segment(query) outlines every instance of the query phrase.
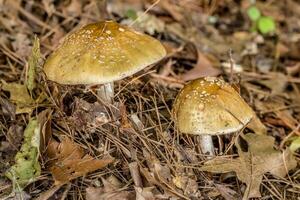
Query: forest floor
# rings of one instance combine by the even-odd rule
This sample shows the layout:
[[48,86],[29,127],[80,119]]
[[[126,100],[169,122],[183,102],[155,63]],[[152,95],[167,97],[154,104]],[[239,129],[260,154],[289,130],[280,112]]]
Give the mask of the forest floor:
[[[295,200],[300,198],[300,10],[300,2],[295,0],[276,1],[224,0],[162,0],[158,1],[144,0],[68,0],[64,1],[40,0],[0,0],[0,174],[0,199],[136,199],[140,200],[163,199],[247,199],[251,197],[258,199]],[[57,47],[66,34],[87,24],[107,19],[113,20],[159,39],[167,50],[167,56],[156,64],[128,78],[115,82],[115,96],[113,105],[103,104],[92,89],[81,85],[72,86],[62,85],[49,81],[43,72],[43,63]],[[218,76],[233,85],[253,110],[267,129],[267,135],[254,134],[247,128],[229,135],[212,136],[217,156],[213,157],[202,154],[199,145],[198,136],[180,133],[172,119],[172,106],[178,92],[190,81],[205,76]]]

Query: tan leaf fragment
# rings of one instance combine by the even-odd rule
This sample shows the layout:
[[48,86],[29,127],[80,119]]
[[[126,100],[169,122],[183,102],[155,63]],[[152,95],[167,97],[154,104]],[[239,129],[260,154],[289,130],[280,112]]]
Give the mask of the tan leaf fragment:
[[175,195],[168,193],[170,192],[166,192],[163,194],[161,194],[159,190],[155,187],[142,187],[144,188],[138,187],[134,187],[136,194],[136,200],[156,200],[169,199],[176,200],[180,198],[178,197],[173,196]]
[[85,155],[84,149],[67,137],[63,137],[61,142],[57,142],[56,140],[52,139],[50,141],[46,152],[49,159],[48,165],[51,172],[53,176],[55,181],[55,185],[63,184],[68,182],[71,180],[84,175],[88,173],[105,167],[114,161],[112,157],[100,159],[94,158],[86,153]]
[[134,199],[134,194],[131,193],[127,191],[123,191],[116,185],[115,185],[108,180],[102,179],[103,185],[103,187],[90,187],[86,188],[86,199],[89,200],[112,200],[110,199],[119,200],[127,200]]
[[288,82],[288,80],[287,76],[282,73],[274,72],[270,72],[267,74],[271,77],[269,79],[265,80],[260,80],[259,83],[267,87],[271,90],[271,95],[280,95],[287,96],[286,92],[285,94],[284,92],[287,86]]
[[101,104],[97,102],[93,103],[90,103],[84,100],[79,98],[75,98],[74,105],[74,109],[71,116],[68,119],[75,129],[80,130],[82,130],[88,127],[91,129],[91,132],[94,132],[97,127],[108,122],[110,120],[106,110],[105,111],[105,107]]
[[289,170],[293,169],[297,166],[297,162],[289,150],[287,149],[283,152],[278,151],[273,148],[274,142],[274,138],[270,136],[262,135],[250,134],[242,135],[239,141],[235,144],[238,149],[239,157],[234,159],[226,158],[222,157],[218,157],[205,163],[203,167],[201,167],[202,170],[211,172],[216,173],[225,173],[233,171],[236,172],[238,179],[245,183],[247,186],[246,190],[244,194],[244,199],[252,198],[261,196],[259,189],[263,176],[263,174],[269,172],[277,176],[283,177],[287,174]]
[[226,186],[221,184],[215,184],[215,186],[217,190],[220,194],[225,200],[236,200],[240,199],[238,193]]
[[181,77],[182,80],[187,81],[193,80],[201,77],[212,76],[217,76],[221,73],[220,69],[214,67],[212,63],[207,57],[207,56],[202,53],[199,49],[197,49],[198,59],[196,64],[193,69],[190,70],[183,74]]
[[198,185],[195,179],[193,179],[187,176],[182,175],[178,175],[173,178],[173,183],[184,192],[185,195],[190,196],[198,197],[199,195],[198,189]]
[[155,196],[152,191],[155,188],[153,187],[149,187],[143,188],[139,187],[135,187],[136,195],[136,200],[154,200],[155,198]]
[[[167,165],[161,165],[159,161],[152,157],[152,163],[148,165],[151,171],[151,172],[147,170],[149,169],[144,168],[140,168],[140,171],[144,178],[147,180],[150,185],[155,185],[160,187],[163,189],[164,193],[163,195],[168,195],[173,197],[171,198],[190,199],[184,195],[175,185],[172,181],[172,175],[170,170]],[[146,159],[149,158],[145,150],[144,152],[144,156],[145,154]],[[137,189],[137,194],[139,191],[139,189]]]

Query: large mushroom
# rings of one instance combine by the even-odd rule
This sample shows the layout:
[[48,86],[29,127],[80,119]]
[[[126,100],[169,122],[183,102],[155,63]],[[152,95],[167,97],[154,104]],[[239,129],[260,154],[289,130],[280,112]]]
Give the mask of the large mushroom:
[[255,120],[257,130],[263,130],[261,122],[254,116],[256,116],[254,112],[237,92],[229,84],[218,78],[212,77],[208,77],[202,78],[190,82],[181,90],[176,99],[173,108],[173,117],[176,125],[181,133],[200,135],[200,148],[204,154],[214,155],[214,148],[211,135],[216,135],[227,134],[239,131],[249,123],[252,119]]
[[147,35],[135,31],[127,27],[112,21],[106,21],[87,25],[75,31],[67,36],[62,43],[47,59],[44,66],[44,71],[48,79],[61,84],[74,85],[80,84],[91,85],[103,84],[98,93],[104,101],[111,102],[114,95],[113,82],[129,76],[162,59],[166,54],[165,49],[159,41]]

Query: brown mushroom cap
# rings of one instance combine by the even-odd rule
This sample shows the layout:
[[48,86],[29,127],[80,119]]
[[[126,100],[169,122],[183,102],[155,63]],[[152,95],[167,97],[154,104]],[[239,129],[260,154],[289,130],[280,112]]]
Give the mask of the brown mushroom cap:
[[253,111],[236,91],[227,83],[220,79],[212,77],[205,77],[207,78],[202,78],[192,81],[183,88],[178,95],[175,101],[173,109],[173,114],[174,120],[180,132],[199,135],[204,134],[214,135],[232,133],[241,129],[251,120],[254,115]]
[[68,84],[72,85],[79,84],[102,84],[115,81],[127,77],[160,60],[166,55],[165,49],[159,41],[147,35],[139,33],[129,28],[112,21],[107,21],[90,24],[68,35],[63,42],[49,57],[46,61],[44,67],[44,72],[50,80],[63,84]]

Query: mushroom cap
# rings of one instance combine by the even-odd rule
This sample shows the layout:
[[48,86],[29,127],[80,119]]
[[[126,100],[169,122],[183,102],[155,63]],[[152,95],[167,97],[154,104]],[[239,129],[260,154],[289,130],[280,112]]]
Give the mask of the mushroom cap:
[[67,36],[59,47],[49,56],[44,65],[44,72],[50,80],[63,84],[75,85],[76,84],[102,84],[115,81],[129,76],[162,59],[166,54],[165,48],[159,41],[147,35],[139,33],[129,28],[112,21],[106,21],[87,25],[72,33]]
[[254,112],[237,92],[227,83],[220,79],[213,77],[208,77],[202,78],[190,82],[181,90],[176,99],[172,111],[174,120],[180,132],[188,134],[205,135],[213,135],[226,134],[241,130],[252,118],[254,116]]

